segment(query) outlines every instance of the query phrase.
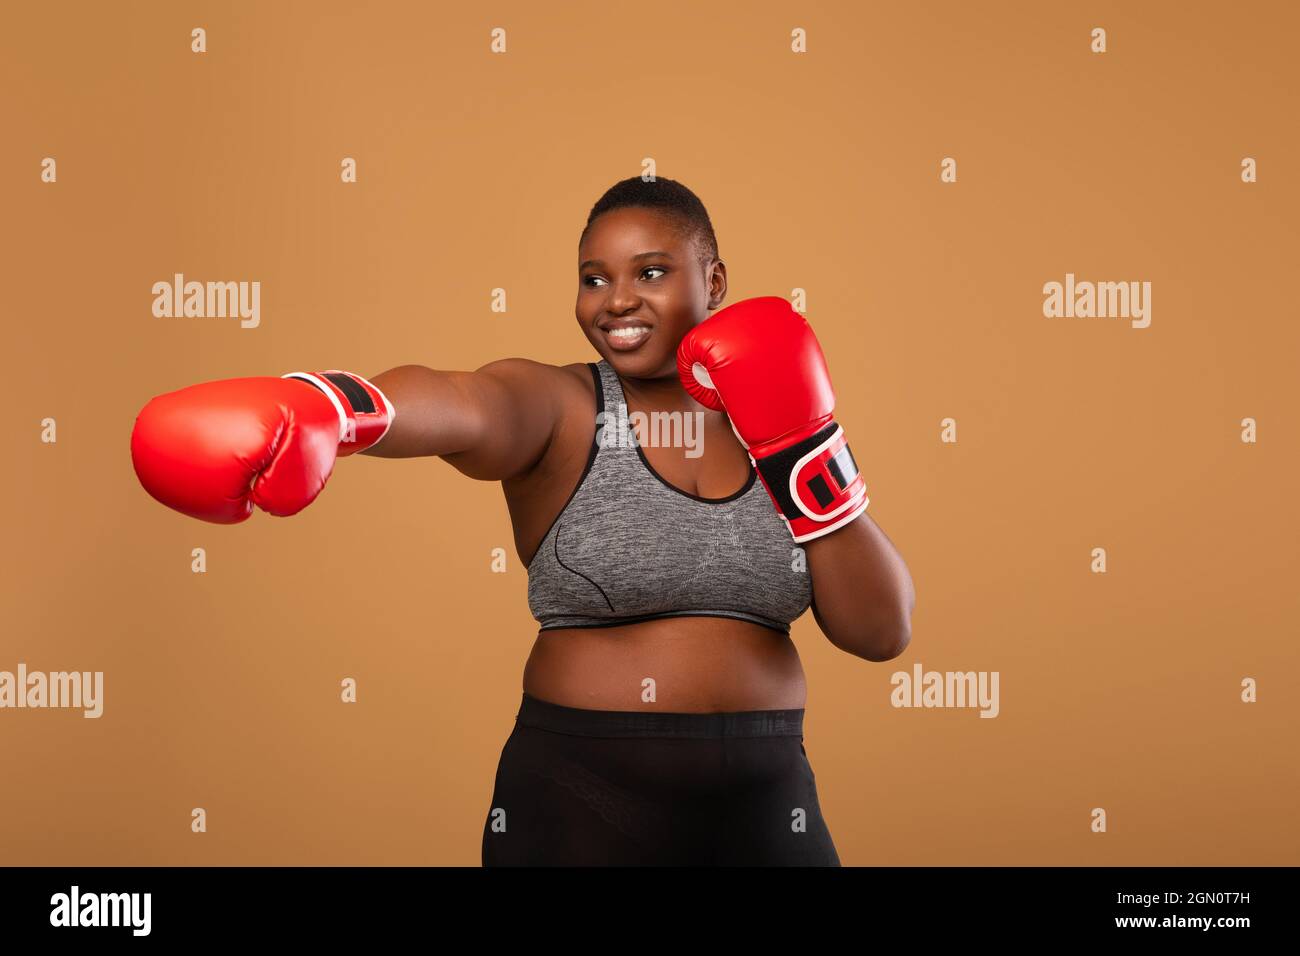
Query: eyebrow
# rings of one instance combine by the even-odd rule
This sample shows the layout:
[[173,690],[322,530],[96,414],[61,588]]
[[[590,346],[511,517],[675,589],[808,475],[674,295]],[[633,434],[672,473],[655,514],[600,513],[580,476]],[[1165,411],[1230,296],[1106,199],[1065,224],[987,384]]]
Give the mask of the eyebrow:
[[[674,260],[674,256],[666,251],[656,250],[638,254],[632,257],[632,261],[637,261],[649,258],[656,257],[664,258],[670,260]],[[602,267],[604,264],[602,260],[586,260],[580,263],[579,268],[582,269],[589,266],[598,267]]]

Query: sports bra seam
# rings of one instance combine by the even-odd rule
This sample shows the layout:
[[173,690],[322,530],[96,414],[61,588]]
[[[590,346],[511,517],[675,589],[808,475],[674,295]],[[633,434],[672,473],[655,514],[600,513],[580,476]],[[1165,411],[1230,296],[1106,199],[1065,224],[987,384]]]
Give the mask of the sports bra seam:
[[[546,540],[557,527],[561,519],[585,483],[594,465],[600,447],[595,426],[596,419],[593,419],[593,436],[585,466],[574,488],[540,540],[539,545],[533,556],[525,566],[525,573],[531,569],[543,551]],[[595,388],[596,415],[599,416],[605,409],[603,384],[596,363],[586,363],[593,377]]]
[[561,531],[557,528],[553,541],[554,551],[554,555],[557,563],[562,568],[577,576],[581,577],[593,586],[600,592],[611,612],[616,613],[617,612],[605,591],[598,583],[575,569],[571,568],[562,561],[559,555],[558,548],[558,541]]

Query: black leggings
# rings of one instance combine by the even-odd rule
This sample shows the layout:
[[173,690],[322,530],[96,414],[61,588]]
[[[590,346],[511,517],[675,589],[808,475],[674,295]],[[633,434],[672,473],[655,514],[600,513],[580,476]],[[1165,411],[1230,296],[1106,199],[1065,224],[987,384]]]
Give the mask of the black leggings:
[[839,858],[819,806],[814,776],[803,746],[803,709],[701,714],[577,709],[542,701],[525,693],[515,724],[501,755],[482,843],[483,866],[657,866],[840,866]]

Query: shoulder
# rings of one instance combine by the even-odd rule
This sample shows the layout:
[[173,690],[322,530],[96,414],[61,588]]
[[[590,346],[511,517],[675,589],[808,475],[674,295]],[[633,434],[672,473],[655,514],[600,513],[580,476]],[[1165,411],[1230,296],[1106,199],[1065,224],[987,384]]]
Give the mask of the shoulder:
[[565,365],[551,365],[524,359],[504,359],[481,369],[497,376],[512,378],[519,384],[529,388],[533,397],[529,402],[549,405],[555,417],[551,433],[541,457],[527,473],[508,483],[508,490],[536,486],[545,487],[555,480],[568,489],[573,477],[570,473],[587,460],[594,436],[601,397],[591,363],[578,362]]
[[575,384],[587,386],[587,391],[591,392],[592,378],[588,363],[573,363],[566,365],[553,365],[523,358],[506,358],[493,361],[476,369],[475,373],[509,381],[533,384],[544,384],[559,388],[568,388]]
[[586,395],[592,395],[595,390],[595,380],[592,367],[593,363],[579,362],[561,366],[555,366],[556,370],[564,375],[570,382],[580,387]]
[[591,369],[587,363],[573,363],[566,365],[553,365],[522,358],[507,358],[493,361],[476,369],[473,375],[494,381],[509,389],[535,395],[543,394],[569,402],[593,397],[594,385]]
[[573,416],[590,417],[592,408],[601,404],[601,397],[591,363],[578,362],[565,365],[554,365],[521,358],[507,358],[488,363],[476,370],[474,374],[495,382],[515,396],[517,401],[524,401],[531,405],[546,405],[553,409],[558,423]]

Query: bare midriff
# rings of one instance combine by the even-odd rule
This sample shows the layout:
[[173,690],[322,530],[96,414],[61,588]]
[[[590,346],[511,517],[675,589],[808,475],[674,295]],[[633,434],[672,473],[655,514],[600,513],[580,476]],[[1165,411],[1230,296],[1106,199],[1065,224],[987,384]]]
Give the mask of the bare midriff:
[[806,699],[806,680],[793,640],[777,631],[744,621],[715,617],[673,617],[614,627],[556,629],[539,632],[523,674],[523,691],[533,697],[564,706],[597,710],[709,713],[804,708]]

